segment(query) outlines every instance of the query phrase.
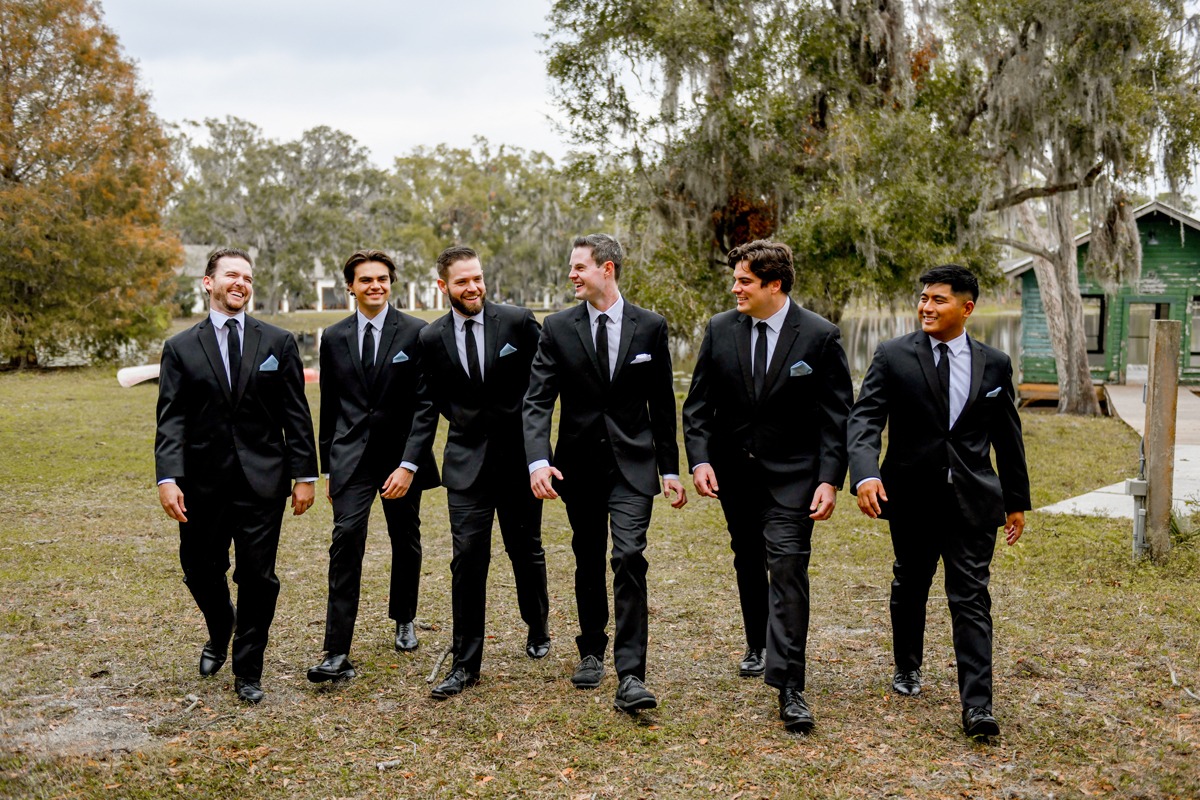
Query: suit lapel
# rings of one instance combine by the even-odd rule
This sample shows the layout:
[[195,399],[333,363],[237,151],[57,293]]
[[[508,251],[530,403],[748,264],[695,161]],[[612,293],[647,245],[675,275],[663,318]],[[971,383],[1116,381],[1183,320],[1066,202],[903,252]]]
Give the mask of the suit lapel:
[[774,390],[779,379],[782,368],[797,338],[800,321],[799,308],[789,299],[789,308],[778,336],[771,361],[764,380],[764,388],[763,397],[757,399],[760,404]]
[[965,415],[977,399],[982,383],[983,375],[986,364],[986,356],[983,349],[978,342],[968,336],[968,340],[971,356],[971,376],[970,387],[967,400],[956,421],[956,425]]
[[344,336],[347,357],[359,379],[361,385],[365,388],[367,384],[367,377],[364,373],[361,363],[361,353],[358,346],[358,315],[356,311],[352,316],[347,319]]
[[632,339],[636,330],[638,322],[637,313],[638,309],[625,300],[624,307],[624,312],[622,316],[622,328],[616,363],[612,377],[612,382],[615,383],[622,371],[623,367],[627,361]]
[[590,320],[585,301],[578,306],[575,315],[574,325],[583,347],[588,356],[597,377],[602,378],[600,368],[590,330]]
[[734,344],[744,383],[747,398],[754,403],[754,387],[752,369],[751,338],[751,330],[750,317],[745,314],[738,314],[734,327]]
[[372,366],[371,386],[377,388],[382,371],[383,362],[390,358],[390,351],[399,329],[399,312],[390,306],[385,311],[386,315],[379,342],[376,349],[376,357]]
[[247,387],[251,373],[256,370],[259,363],[259,347],[261,340],[261,324],[247,315],[245,319],[245,333],[242,345],[242,357],[237,390],[234,401],[235,405],[240,401]]
[[500,322],[497,314],[491,304],[485,303],[483,312],[484,322],[484,338],[485,358],[483,378],[485,384],[490,380],[498,355],[498,351],[501,345],[500,340]]
[[949,410],[946,398],[940,388],[931,348],[928,335],[921,332],[914,334],[913,343],[914,353],[919,363],[923,375],[930,393],[935,399],[937,406],[940,410],[939,418],[942,425],[949,426]]
[[211,367],[224,394],[226,401],[232,405],[233,400],[229,385],[228,373],[224,362],[221,357],[214,326],[209,318],[201,322],[197,332],[201,346],[207,357]]

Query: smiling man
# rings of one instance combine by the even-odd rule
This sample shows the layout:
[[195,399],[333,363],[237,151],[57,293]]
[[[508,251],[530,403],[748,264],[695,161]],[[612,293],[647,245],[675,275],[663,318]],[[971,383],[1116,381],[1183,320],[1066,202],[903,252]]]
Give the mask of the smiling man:
[[[211,676],[225,663],[232,636],[235,689],[240,699],[254,704],[262,700],[263,656],[279,593],[275,564],[285,500],[290,491],[293,514],[302,514],[312,505],[317,467],[310,412],[304,392],[303,368],[293,334],[245,314],[252,294],[253,270],[250,256],[244,251],[225,247],[210,254],[202,281],[210,300],[210,313],[202,322],[166,341],[161,361],[155,454],[159,499],[167,515],[179,523],[181,563],[185,581],[205,619],[209,637],[200,654],[199,674]],[[231,542],[236,552],[238,596],[235,612],[226,578]]]
[[434,698],[443,699],[462,693],[479,681],[484,642],[486,590],[491,551],[493,521],[498,517],[505,550],[511,562],[520,614],[527,627],[524,648],[529,658],[542,659],[549,653],[547,573],[541,538],[541,501],[533,496],[525,468],[521,411],[540,330],[530,309],[486,301],[486,283],[478,254],[470,247],[456,246],[444,250],[437,259],[438,287],[449,299],[451,311],[421,331],[426,386],[433,400],[414,424],[413,437],[417,450],[431,449],[439,413],[450,423],[443,458],[443,482],[446,487],[453,551],[451,563],[454,661],[446,678],[431,691]]
[[379,250],[358,250],[348,258],[342,270],[348,291],[356,301],[357,311],[325,331],[320,345],[320,457],[334,518],[328,578],[328,599],[323,661],[307,671],[310,682],[321,682],[355,677],[356,671],[348,657],[356,621],[370,509],[377,494],[381,499],[392,550],[389,615],[396,623],[394,646],[400,652],[418,648],[414,625],[421,565],[420,504],[422,490],[440,485],[437,469],[431,455],[408,447],[413,420],[421,401],[421,346],[418,335],[426,323],[390,307],[389,300],[396,273],[391,256]]
[[815,720],[803,693],[806,681],[805,653],[809,618],[808,568],[815,522],[830,519],[846,470],[845,429],[853,388],[837,326],[791,301],[788,294],[795,280],[791,249],[785,244],[758,239],[729,251],[736,308],[714,316],[706,329],[683,413],[687,455],[698,494],[719,500],[727,522],[738,585],[747,649],[738,670],[741,677],[765,677],[766,684],[779,690],[779,714],[788,731],[808,733]]
[[[1019,416],[1016,410],[1010,357],[968,336],[965,326],[978,298],[978,279],[963,266],[947,265],[931,269],[919,278],[922,286],[917,308],[922,330],[879,344],[849,421],[850,474],[860,510],[869,517],[888,519],[895,556],[890,604],[894,643],[893,691],[905,696],[919,695],[928,591],[940,557],[944,565],[946,594],[951,616],[964,730],[972,738],[999,734],[999,726],[992,712],[992,624],[988,586],[997,528],[1003,524],[1009,546],[1019,539],[1024,528],[1024,511],[1030,508],[1029,485]],[[881,467],[881,438],[886,424],[889,445]],[[999,474],[991,467],[993,449]]]
[[[665,319],[625,301],[618,288],[624,252],[616,239],[606,234],[594,234],[574,239],[568,276],[580,305],[546,317],[524,405],[525,450],[532,493],[543,501],[563,496],[572,532],[572,548],[576,559],[575,592],[581,633],[576,640],[581,659],[571,679],[576,689],[597,689],[603,678],[609,614],[605,556],[611,530],[615,624],[614,659],[619,682],[613,705],[628,712],[656,707],[657,699],[645,685],[648,621],[646,539],[654,497],[660,490],[679,509],[688,501],[678,477],[678,451],[673,378]],[[550,445],[552,410],[561,397],[559,436],[552,456]]]

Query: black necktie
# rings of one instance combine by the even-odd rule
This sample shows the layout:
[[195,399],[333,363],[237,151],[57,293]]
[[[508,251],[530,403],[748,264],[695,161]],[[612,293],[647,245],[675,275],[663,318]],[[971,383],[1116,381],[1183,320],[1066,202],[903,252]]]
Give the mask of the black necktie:
[[763,395],[767,368],[767,336],[768,326],[765,321],[761,321],[756,325],[758,336],[755,346],[753,370],[755,399],[759,399]]
[[466,320],[464,324],[465,345],[468,371],[471,382],[476,385],[482,385],[482,379],[478,356],[477,344],[473,330],[476,323],[472,320]]
[[608,345],[607,324],[610,318],[605,314],[600,314],[597,318],[597,329],[595,339],[595,344],[597,357],[604,383],[607,384],[610,380],[609,351]]
[[939,343],[936,347],[940,355],[937,370],[938,379],[943,398],[945,401],[947,409],[950,409],[950,374],[949,349],[947,343]]
[[364,374],[369,383],[375,358],[374,324],[368,323],[365,329],[362,342],[361,361]]
[[226,322],[228,333],[227,347],[228,351],[228,363],[231,389],[236,391],[240,374],[241,356],[241,347],[238,320],[231,319]]

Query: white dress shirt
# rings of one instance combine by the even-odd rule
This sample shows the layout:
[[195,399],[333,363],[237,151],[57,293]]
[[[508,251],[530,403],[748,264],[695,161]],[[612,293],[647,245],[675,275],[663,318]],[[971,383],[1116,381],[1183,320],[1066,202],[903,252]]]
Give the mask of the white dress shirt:
[[367,318],[361,311],[356,311],[357,321],[357,351],[361,359],[363,342],[367,325],[374,327],[373,335],[375,351],[372,355],[372,364],[374,364],[378,353],[378,349],[381,341],[383,323],[386,316],[386,309],[379,313],[372,319]]
[[[971,351],[965,329],[957,338],[944,343],[948,345],[950,361],[949,414],[949,426],[953,426],[964,408],[968,398],[971,376]],[[933,350],[935,368],[940,361],[939,340],[929,336],[930,344]]]
[[751,318],[751,363],[753,371],[753,355],[760,335],[757,324],[764,321],[767,325],[767,360],[768,370],[773,358],[775,349],[781,329],[790,307],[790,299],[776,312],[766,319]]
[[452,308],[452,317],[455,334],[455,340],[460,362],[468,376],[470,375],[467,352],[465,322],[470,321],[476,323],[473,327],[472,334],[475,340],[480,377],[484,377],[484,365],[485,359],[483,313],[478,314],[472,317],[465,316],[456,309]]

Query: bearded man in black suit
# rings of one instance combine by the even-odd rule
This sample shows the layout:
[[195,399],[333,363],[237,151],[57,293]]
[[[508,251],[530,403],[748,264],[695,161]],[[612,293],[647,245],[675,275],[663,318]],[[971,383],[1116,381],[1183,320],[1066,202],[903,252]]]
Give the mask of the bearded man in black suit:
[[[224,247],[210,254],[202,281],[210,300],[210,312],[203,321],[165,342],[160,371],[155,458],[160,503],[168,515],[179,523],[181,563],[186,583],[204,617],[209,637],[201,652],[198,671],[204,676],[215,674],[226,661],[231,635],[236,694],[245,702],[261,702],[263,658],[280,588],[275,566],[285,498],[290,494],[294,515],[302,514],[312,505],[317,468],[310,411],[304,392],[303,366],[293,334],[249,316],[246,312],[252,294],[253,268],[248,252]],[[238,603],[235,611],[226,579],[231,542],[235,550]]]
[[[576,640],[581,659],[571,679],[577,689],[597,688],[603,679],[608,617],[605,556],[611,530],[615,624],[614,659],[619,682],[613,706],[628,712],[656,707],[657,699],[645,685],[648,622],[646,540],[654,496],[660,491],[660,473],[664,497],[676,496],[671,506],[681,508],[688,498],[679,480],[674,388],[666,320],[625,300],[617,287],[624,254],[618,241],[605,233],[575,239],[568,272],[580,305],[545,318],[524,407],[525,449],[533,494],[544,500],[563,496],[572,530],[572,546],[576,560],[575,591],[581,632]],[[551,422],[555,402],[561,398],[559,435],[555,452],[550,452]]]
[[445,679],[432,690],[433,698],[444,699],[459,694],[479,681],[483,650],[487,579],[490,562],[493,520],[498,517],[505,548],[512,566],[520,614],[528,629],[524,647],[529,658],[542,659],[549,653],[547,573],[541,538],[541,501],[532,495],[525,467],[521,410],[541,329],[529,309],[485,301],[486,285],[478,254],[470,247],[458,246],[445,249],[437,258],[438,287],[449,299],[452,311],[421,330],[426,388],[433,403],[424,406],[413,428],[413,445],[420,453],[432,447],[439,413],[450,423],[442,462],[442,480],[446,487],[452,539],[453,664]]
[[739,671],[744,678],[765,675],[765,682],[779,691],[780,717],[789,731],[808,733],[815,721],[804,694],[806,679],[805,653],[809,619],[808,571],[814,522],[830,519],[846,470],[845,424],[854,393],[838,327],[795,303],[787,296],[795,280],[791,249],[785,244],[760,240],[737,247],[728,254],[737,306],[712,318],[706,330],[683,413],[687,455],[697,492],[720,501],[730,535],[747,646]]
[[394,644],[397,651],[413,651],[419,646],[414,627],[421,565],[420,504],[422,491],[439,485],[438,471],[431,455],[410,447],[410,431],[421,400],[423,380],[419,334],[426,323],[390,307],[390,292],[397,276],[394,264],[387,252],[360,249],[348,258],[342,270],[348,291],[356,299],[357,311],[324,331],[320,349],[320,458],[326,477],[326,495],[333,505],[334,523],[330,555],[324,661],[308,670],[309,681],[320,682],[354,677],[356,672],[348,657],[359,605],[362,568],[370,510],[376,496],[380,496],[392,550],[389,615],[396,624]]
[[[864,515],[888,519],[895,556],[890,604],[894,643],[893,690],[902,695],[919,695],[928,591],[940,557],[944,565],[946,593],[951,616],[964,730],[972,738],[999,734],[999,726],[992,712],[992,624],[988,586],[997,528],[1004,525],[1008,545],[1016,543],[1025,528],[1024,511],[1030,508],[1029,482],[1009,356],[968,336],[964,327],[978,297],[978,283],[971,271],[955,264],[931,269],[919,278],[922,288],[917,308],[922,330],[879,344],[849,421],[850,478]],[[881,439],[886,424],[889,448],[880,466]],[[990,459],[994,449],[998,474]]]

